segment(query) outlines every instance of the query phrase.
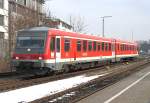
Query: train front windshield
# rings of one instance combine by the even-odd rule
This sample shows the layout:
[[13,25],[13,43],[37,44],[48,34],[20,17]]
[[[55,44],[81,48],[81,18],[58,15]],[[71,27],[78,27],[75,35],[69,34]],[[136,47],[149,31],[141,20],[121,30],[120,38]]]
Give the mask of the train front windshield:
[[46,40],[45,36],[36,36],[38,35],[34,36],[28,35],[27,36],[23,35],[24,36],[21,35],[17,37],[16,47],[15,52],[19,54],[40,54],[44,53],[45,42]]
[[46,38],[38,37],[18,37],[17,39],[17,43],[16,48],[43,48],[44,46],[44,42],[45,40],[44,39]]

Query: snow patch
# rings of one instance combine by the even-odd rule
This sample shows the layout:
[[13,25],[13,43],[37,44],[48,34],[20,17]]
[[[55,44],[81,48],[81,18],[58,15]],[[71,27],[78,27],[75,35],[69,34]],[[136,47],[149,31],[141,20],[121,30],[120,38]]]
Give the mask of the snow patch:
[[82,75],[70,78],[54,81],[46,83],[41,84],[28,87],[23,88],[10,91],[6,92],[4,92],[0,93],[0,101],[4,103],[9,103],[30,102],[37,99],[51,95],[65,90],[70,88],[75,87],[81,84],[85,83],[89,81],[105,75],[109,73],[104,73],[106,74],[98,75],[97,75],[86,77],[86,75]]

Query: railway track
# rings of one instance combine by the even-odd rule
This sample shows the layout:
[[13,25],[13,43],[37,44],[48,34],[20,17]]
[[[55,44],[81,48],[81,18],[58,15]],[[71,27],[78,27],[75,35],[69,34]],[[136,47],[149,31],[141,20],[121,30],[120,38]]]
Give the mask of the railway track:
[[0,78],[4,78],[12,76],[19,75],[15,72],[6,72],[4,73],[0,73]]
[[[7,80],[5,79],[0,80],[0,92],[8,91],[11,90],[18,89],[24,87],[32,86],[38,84],[46,83],[52,81],[54,81],[67,78],[79,75],[86,73],[92,73],[96,72],[100,71],[98,72],[104,72],[102,71],[106,72],[105,68],[107,67],[96,67],[98,68],[94,68],[86,70],[80,71],[69,73],[64,74],[60,74],[52,76],[45,76],[39,77],[41,76],[25,75],[12,75],[16,78],[15,79],[11,79],[11,75],[7,75],[3,76],[8,79]],[[116,64],[114,65],[108,65],[111,67],[121,66],[123,64]]]
[[[10,76],[8,75],[6,75],[4,76],[8,78],[9,76],[10,79],[8,79],[0,80],[0,92],[2,92],[12,90],[21,88],[35,85],[45,83],[52,81],[63,79],[71,77],[80,75],[85,73],[89,74],[88,75],[92,73],[103,72],[108,72],[108,66],[107,67],[105,66],[103,67],[99,67],[86,70],[82,71],[80,71],[69,73],[57,75],[51,76],[40,77],[36,77],[32,75],[31,76],[27,75],[29,76],[25,75],[26,76],[20,75],[16,75],[17,76],[14,78],[16,79],[12,79],[11,80],[11,76],[13,77],[14,76],[16,76],[14,75],[11,74]],[[108,65],[110,66],[109,68],[116,68],[122,66],[122,63],[118,64]],[[133,63],[135,62],[131,62],[129,63]],[[107,69],[105,69],[106,67]]]
[[148,60],[143,60],[145,61],[141,61],[131,64],[128,65],[123,67],[119,67],[115,69],[108,70],[107,72],[108,74],[104,76],[93,80],[85,84],[81,84],[80,86],[74,87],[70,89],[57,93],[56,94],[45,97],[31,102],[32,103],[74,103],[100,90],[114,83],[115,83],[121,79],[139,70],[140,70],[146,66],[149,66],[150,61]]

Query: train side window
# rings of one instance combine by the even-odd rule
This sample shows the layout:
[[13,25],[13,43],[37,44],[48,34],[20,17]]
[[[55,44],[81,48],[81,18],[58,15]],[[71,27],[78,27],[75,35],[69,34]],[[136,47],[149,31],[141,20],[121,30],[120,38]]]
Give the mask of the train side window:
[[69,39],[65,39],[64,44],[64,48],[65,52],[68,52],[70,49],[70,40]]
[[130,50],[130,46],[128,44],[128,52]]
[[107,51],[109,51],[109,43],[105,43],[107,44]]
[[131,50],[131,44],[130,46],[130,52]]
[[126,49],[126,45],[124,45],[124,52]]
[[123,45],[123,51],[125,51],[125,45]]
[[104,42],[102,42],[102,51],[104,51]]
[[57,38],[56,41],[57,42],[56,44],[57,48],[56,46],[57,49],[57,52],[60,52],[60,38]]
[[87,51],[87,41],[85,40],[83,40],[83,50],[84,52]]
[[88,41],[88,51],[91,51],[92,49],[92,42],[90,41]]
[[123,45],[121,43],[121,51],[123,51]]
[[95,40],[93,43],[93,50],[96,51],[96,44],[97,44]]
[[105,43],[105,51],[108,51],[108,43]]
[[109,43],[109,51],[111,51],[111,43]]
[[50,49],[52,52],[55,51],[55,37],[51,37],[50,48]]
[[118,43],[118,52],[120,49],[120,45]]
[[120,45],[120,51],[122,51],[122,45]]
[[81,41],[79,39],[77,42],[77,51],[81,51]]
[[99,47],[97,47],[99,52],[100,50],[100,44],[99,42],[97,46]]

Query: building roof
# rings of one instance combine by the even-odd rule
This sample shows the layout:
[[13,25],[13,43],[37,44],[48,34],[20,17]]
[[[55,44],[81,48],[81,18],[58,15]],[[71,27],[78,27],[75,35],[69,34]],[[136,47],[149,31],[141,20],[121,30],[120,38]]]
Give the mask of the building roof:
[[[67,26],[67,28],[71,29],[73,27],[71,25],[60,19],[56,18],[50,18],[52,17],[49,18],[50,17],[45,18],[46,22],[46,23],[50,23],[50,26],[53,25],[53,22],[55,26],[56,24],[54,23],[60,23],[60,21],[63,25]],[[48,26],[49,26],[49,25],[48,24]]]

